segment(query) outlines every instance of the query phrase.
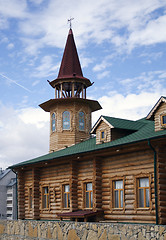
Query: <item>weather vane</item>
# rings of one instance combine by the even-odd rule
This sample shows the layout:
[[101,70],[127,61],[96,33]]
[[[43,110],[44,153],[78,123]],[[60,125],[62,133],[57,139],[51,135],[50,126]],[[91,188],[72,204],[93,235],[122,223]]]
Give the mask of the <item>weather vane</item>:
[[68,24],[70,21],[70,29],[72,29],[72,25],[71,21],[75,19],[70,17],[70,19],[68,19]]

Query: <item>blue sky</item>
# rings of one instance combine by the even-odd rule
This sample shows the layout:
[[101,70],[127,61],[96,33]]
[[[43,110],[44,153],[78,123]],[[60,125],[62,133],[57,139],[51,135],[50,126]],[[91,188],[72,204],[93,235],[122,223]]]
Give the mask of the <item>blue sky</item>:
[[4,168],[15,163],[47,153],[49,142],[49,115],[39,108],[38,105],[54,97],[54,91],[47,82],[47,79],[54,80],[57,76],[69,28],[66,19],[73,17],[72,27],[84,76],[96,83],[88,89],[88,97],[99,101],[103,109],[93,114],[93,123],[101,114],[135,120],[146,116],[162,94],[166,97],[166,0],[90,0],[72,0],[68,1],[54,0],[0,0],[0,143],[0,167]]

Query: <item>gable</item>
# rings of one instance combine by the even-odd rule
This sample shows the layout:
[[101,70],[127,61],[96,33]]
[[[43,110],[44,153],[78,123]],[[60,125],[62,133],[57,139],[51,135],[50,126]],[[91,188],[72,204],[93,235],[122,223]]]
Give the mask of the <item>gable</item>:
[[102,119],[98,125],[96,129],[96,144],[98,144],[111,141],[111,126],[104,121]]
[[128,135],[138,130],[143,126],[142,122],[129,120],[111,117],[105,116],[101,116],[94,126],[91,131],[91,134],[96,134],[96,144],[99,144],[112,141],[123,137]]
[[149,120],[154,120],[155,126],[155,131],[165,130],[164,129],[166,128],[166,124],[165,119],[166,121],[166,99],[165,97],[161,97],[155,105],[147,116],[146,119]]
[[166,103],[166,97],[161,96],[160,98],[154,106],[149,113],[146,118],[148,120],[154,120],[154,117],[155,113],[162,103]]

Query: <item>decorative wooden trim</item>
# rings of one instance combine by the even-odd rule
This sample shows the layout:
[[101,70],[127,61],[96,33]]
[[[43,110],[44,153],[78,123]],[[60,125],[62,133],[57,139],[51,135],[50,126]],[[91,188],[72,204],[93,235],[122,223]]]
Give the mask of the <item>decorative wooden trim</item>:
[[82,183],[82,194],[83,198],[82,196],[83,202],[83,208],[86,209],[93,209],[94,203],[93,201],[93,205],[92,208],[87,208],[86,205],[86,200],[85,187],[87,183],[92,183],[92,194],[94,197],[94,191],[93,182],[92,178],[88,178],[87,180],[87,178],[83,180]]
[[[107,140],[106,139],[106,129],[100,129],[100,142]],[[104,133],[104,137],[103,138],[102,133]]]
[[[73,111],[72,110],[64,109],[65,110],[61,111],[61,117],[62,115],[61,120],[62,132],[65,131],[65,132],[68,131],[70,131],[68,132],[72,131],[72,127],[73,117]],[[70,128],[68,129],[63,129],[63,113],[66,112],[66,111],[70,113]]]
[[[42,212],[49,211],[50,211],[50,204],[51,206],[50,199],[50,195],[51,193],[50,188],[50,184],[42,183],[40,189],[41,195],[40,193],[41,197],[41,201],[40,208]],[[43,208],[43,188],[46,188],[44,187],[48,187],[48,206],[49,204],[48,208]]]
[[[54,111],[53,110],[50,114],[50,133],[51,135],[55,133],[56,131],[57,133],[57,113]],[[52,131],[52,115],[55,114],[55,131]]]
[[[61,209],[68,210],[71,208],[71,182],[69,181],[63,181],[65,182],[61,183],[61,187],[60,185],[61,191]],[[64,187],[65,185],[69,185],[69,194],[70,202],[70,206],[66,208],[64,206]]]
[[164,112],[160,114],[160,123],[162,128],[166,128],[166,123],[163,123],[163,117],[166,116],[166,113]]
[[[33,207],[33,197],[34,199],[33,192],[33,187],[31,183],[29,186],[28,184],[28,212],[32,212]],[[31,200],[32,202],[30,202]]]
[[[75,124],[78,124],[78,131],[83,132],[87,131],[86,130],[86,114],[84,110],[82,109],[81,108],[78,112],[77,116],[78,120],[77,118],[77,123]],[[79,127],[79,113],[82,112],[84,113],[84,129],[81,130]]]
[[[141,173],[139,174],[134,176],[134,189],[135,195],[134,208],[137,214],[138,211],[150,211],[151,213],[152,209],[152,192],[151,188],[152,180],[152,174],[148,173]],[[149,178],[149,207],[138,207],[138,179],[140,179],[141,178]]]
[[[120,212],[118,211],[124,212],[125,210],[125,176],[115,176],[111,178],[110,179],[110,208],[111,212],[116,212],[116,211]],[[114,186],[113,186],[115,181],[119,181],[122,180],[123,182],[123,208],[115,208],[114,205],[115,205],[114,200]]]

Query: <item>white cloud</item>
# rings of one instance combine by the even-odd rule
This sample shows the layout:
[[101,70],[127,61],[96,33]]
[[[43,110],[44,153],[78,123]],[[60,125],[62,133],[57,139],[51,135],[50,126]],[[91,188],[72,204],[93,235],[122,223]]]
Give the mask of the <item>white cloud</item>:
[[30,107],[32,108],[27,108],[19,110],[18,113],[18,117],[26,124],[32,124],[36,126],[37,128],[41,128],[44,127],[45,123],[48,123],[48,120],[49,114],[44,112],[44,111],[39,108],[34,108]]
[[35,5],[39,5],[44,1],[42,0],[28,0],[31,2]]
[[26,0],[11,0],[13,1],[9,0],[0,0],[0,11],[1,15],[3,15],[5,17],[20,18],[25,17],[27,8],[27,5]]
[[92,70],[95,72],[102,71],[106,68],[112,64],[108,63],[108,58],[107,56],[107,60],[103,60],[102,62],[95,65]]
[[110,75],[110,72],[108,71],[103,71],[102,73],[98,74],[97,75],[98,80],[99,79],[104,79],[102,78],[106,77]]
[[59,63],[55,65],[54,58],[51,56],[45,55],[47,56],[44,56],[41,60],[41,62],[39,66],[35,68],[35,70],[33,74],[32,72],[32,76],[39,77],[48,77],[49,75],[56,74],[57,70],[58,71],[60,63]]
[[[157,12],[161,7],[166,7],[165,1],[155,0],[142,0],[138,1],[128,0],[127,1],[121,0],[118,1],[114,0],[90,0],[79,1],[73,0],[69,1],[51,0],[45,3],[45,7],[31,8],[27,1],[23,0],[22,1],[16,0],[11,1],[9,0],[4,1],[0,0],[0,12],[6,19],[15,18],[19,19],[18,26],[19,32],[22,34],[21,39],[25,44],[26,52],[33,55],[38,54],[40,49],[46,46],[54,46],[63,48],[66,37],[67,21],[66,16],[72,16],[75,18],[73,22],[73,27],[76,33],[77,39],[76,39],[78,47],[85,46],[89,41],[100,44],[104,41],[111,42],[116,45],[118,51],[125,48],[132,49],[138,45],[150,45],[155,43],[166,42],[166,32],[165,34],[166,17],[164,14],[158,17]],[[41,0],[31,0],[31,3],[41,6],[39,5],[44,2]]]
[[[166,86],[164,85],[166,76],[166,71],[152,71],[140,74],[142,75],[133,78],[129,78],[119,81],[120,85],[118,91],[113,90],[113,91],[109,90],[112,88],[108,85],[104,86],[100,86],[102,90],[103,88],[103,92],[107,92],[101,97],[97,99],[101,105],[103,109],[93,114],[93,123],[97,120],[100,115],[104,115],[122,118],[136,120],[146,116],[161,96],[165,96],[166,90]],[[95,97],[90,97],[93,99]]]
[[32,85],[33,86],[35,86],[41,82],[38,80],[37,80],[33,82]]
[[0,147],[0,167],[5,168],[16,163],[36,157],[48,153],[49,127],[49,115],[40,109],[35,108],[31,108],[21,109],[20,111],[16,110],[9,106],[5,106],[1,104],[0,107],[0,139],[1,144]]
[[93,113],[93,123],[96,122],[100,115],[104,115],[114,117],[122,118],[132,120],[137,120],[141,118],[146,117],[149,112],[151,109],[153,107],[160,97],[160,93],[155,91],[150,93],[148,92],[142,92],[138,94],[129,94],[125,96],[121,94],[117,93],[111,94],[111,92],[108,96],[104,96],[98,99],[98,100],[101,105],[103,109],[95,113]]
[[14,48],[14,44],[12,43],[10,43],[7,45],[7,49],[8,49],[10,50]]
[[149,45],[159,43],[166,42],[166,33],[165,29],[166,23],[166,16],[162,16],[157,19],[149,21],[147,25],[143,29],[137,30],[132,32],[129,38],[128,43],[132,49],[136,45]]

